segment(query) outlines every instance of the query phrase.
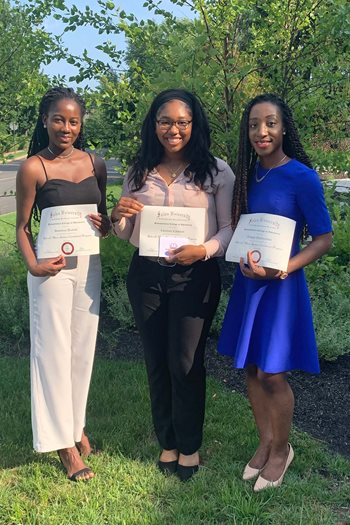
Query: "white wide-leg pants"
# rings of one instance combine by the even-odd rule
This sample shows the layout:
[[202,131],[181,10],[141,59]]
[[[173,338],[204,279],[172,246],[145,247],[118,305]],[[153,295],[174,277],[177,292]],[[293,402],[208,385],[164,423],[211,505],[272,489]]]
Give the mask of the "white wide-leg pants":
[[53,277],[35,277],[28,273],[28,283],[30,310],[31,354],[31,393],[33,444],[35,451],[46,452],[74,446],[75,442],[80,441],[85,423],[85,414],[94,356],[99,316],[101,281],[101,267],[99,255],[66,258],[67,267]]

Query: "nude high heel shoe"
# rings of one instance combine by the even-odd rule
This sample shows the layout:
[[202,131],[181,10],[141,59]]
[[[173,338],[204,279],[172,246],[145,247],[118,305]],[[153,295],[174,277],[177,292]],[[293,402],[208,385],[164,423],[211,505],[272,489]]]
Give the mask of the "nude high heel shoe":
[[254,486],[254,492],[258,492],[262,490],[264,490],[268,488],[275,488],[279,487],[282,483],[284,476],[294,457],[294,452],[292,447],[290,443],[288,443],[289,449],[289,451],[284,469],[281,475],[277,480],[273,481],[267,480],[263,478],[260,474]]
[[248,481],[254,479],[259,476],[260,472],[263,470],[263,466],[261,469],[251,467],[248,462],[244,469],[242,476],[242,478],[244,481]]

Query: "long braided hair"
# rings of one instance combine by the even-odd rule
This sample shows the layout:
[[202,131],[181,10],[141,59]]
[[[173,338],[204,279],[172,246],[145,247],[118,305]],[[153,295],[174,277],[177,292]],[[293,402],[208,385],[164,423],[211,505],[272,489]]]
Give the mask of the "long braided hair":
[[[36,125],[30,142],[27,156],[28,158],[36,154],[40,151],[47,147],[49,143],[49,139],[47,131],[43,124],[43,117],[47,115],[52,105],[63,99],[70,99],[76,102],[80,108],[82,121],[86,111],[85,103],[82,97],[79,95],[71,88],[62,87],[58,86],[59,87],[54,87],[47,91],[41,100],[39,107],[39,113]],[[83,125],[83,122],[82,122],[80,132],[74,144],[74,147],[84,151]]]
[[278,107],[281,113],[283,125],[286,132],[283,136],[283,142],[282,149],[289,158],[296,159],[312,169],[312,164],[303,147],[299,138],[298,132],[289,106],[278,96],[274,94],[266,93],[255,97],[248,103],[243,113],[240,125],[240,131],[238,155],[235,172],[236,178],[232,203],[232,227],[235,229],[241,214],[248,212],[248,203],[247,199],[249,179],[254,171],[257,160],[257,155],[249,140],[249,117],[252,107],[260,103],[268,102]]
[[143,122],[141,130],[141,144],[131,168],[129,176],[129,181],[133,183],[133,191],[137,191],[144,185],[147,173],[156,167],[161,161],[164,154],[164,150],[156,135],[156,121],[159,111],[163,105],[172,100],[182,100],[188,107],[192,116],[192,130],[190,140],[186,147],[185,152],[186,160],[190,163],[185,171],[185,175],[192,179],[196,185],[202,188],[208,176],[213,184],[213,173],[217,176],[218,170],[216,159],[210,152],[211,139],[210,138],[210,130],[208,120],[203,108],[196,96],[190,92],[183,89],[169,89],[161,92],[155,97]]

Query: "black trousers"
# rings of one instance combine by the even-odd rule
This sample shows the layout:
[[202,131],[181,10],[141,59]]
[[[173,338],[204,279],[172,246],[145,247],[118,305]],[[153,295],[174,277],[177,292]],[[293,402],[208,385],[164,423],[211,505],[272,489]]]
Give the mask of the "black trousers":
[[165,267],[145,257],[140,257],[136,251],[128,271],[127,288],[135,319],[143,344],[150,391],[152,415],[155,431],[161,447],[165,449],[178,449],[181,453],[189,455],[201,448],[205,406],[205,390],[206,374],[204,364],[204,353],[207,336],[220,298],[221,284],[219,268],[216,260],[200,261],[190,266]]

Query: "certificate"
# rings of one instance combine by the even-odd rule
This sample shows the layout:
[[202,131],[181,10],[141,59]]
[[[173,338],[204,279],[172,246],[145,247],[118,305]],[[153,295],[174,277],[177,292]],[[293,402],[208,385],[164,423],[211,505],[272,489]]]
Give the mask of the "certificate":
[[201,244],[205,241],[207,229],[207,212],[205,208],[180,207],[162,206],[144,206],[140,214],[140,225],[139,254],[142,256],[160,256],[166,248],[164,242],[171,240],[174,245],[177,237],[185,240],[184,244]]
[[262,213],[255,213],[251,214],[242,214],[227,250],[226,257],[227,261],[239,262],[240,258],[243,257],[245,264],[247,261],[247,252],[252,250],[254,259],[260,266],[286,271],[290,256],[296,222],[294,220],[278,215]]
[[91,213],[98,214],[96,204],[88,204],[86,205],[77,205],[57,206],[46,208],[42,211],[41,215],[40,228],[36,246],[36,251],[38,259],[51,258],[61,255],[67,257],[81,255],[90,255],[99,253],[99,233],[90,221],[88,215]]

